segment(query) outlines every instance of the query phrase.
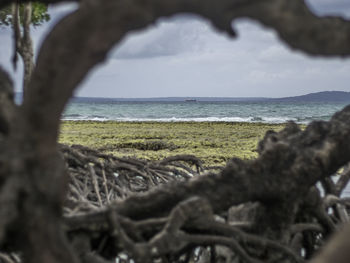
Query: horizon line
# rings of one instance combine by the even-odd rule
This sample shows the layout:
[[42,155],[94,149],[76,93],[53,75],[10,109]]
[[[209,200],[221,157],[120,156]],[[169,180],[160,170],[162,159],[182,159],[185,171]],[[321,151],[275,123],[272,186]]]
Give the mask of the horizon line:
[[91,96],[93,97],[87,96],[74,96],[71,98],[91,98],[110,99],[126,99],[124,100],[134,99],[177,99],[175,98],[182,99],[187,98],[208,99],[278,99],[291,98],[305,96],[313,94],[324,93],[338,92],[343,93],[350,93],[350,91],[332,90],[327,90],[325,91],[321,91],[291,96],[278,97],[258,96],[244,96],[240,97],[226,96],[175,96],[153,97],[99,97]]
[[[350,93],[350,91],[332,90],[328,90],[326,91],[321,91],[303,94],[301,95],[288,96],[280,97],[256,96],[243,96],[239,97],[229,96],[175,96],[153,97],[109,97],[87,96],[72,96],[71,99],[81,98],[85,98],[106,99],[113,99],[130,100],[135,99],[140,100],[145,99],[149,100],[154,99],[189,99],[193,98],[198,99],[278,99],[291,98],[305,96],[313,94],[323,93],[334,92],[346,93]],[[16,95],[21,95],[24,93],[22,92],[15,92]]]

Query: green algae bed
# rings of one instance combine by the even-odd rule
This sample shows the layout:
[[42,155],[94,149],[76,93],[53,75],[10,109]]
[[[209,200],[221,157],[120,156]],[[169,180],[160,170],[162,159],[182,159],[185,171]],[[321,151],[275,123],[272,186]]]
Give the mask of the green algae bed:
[[271,130],[280,131],[286,124],[239,123],[217,122],[117,122],[110,121],[106,122],[82,121],[63,121],[61,127],[60,138],[60,142],[68,145],[79,144],[107,153],[122,157],[131,156],[151,160],[158,160],[170,156],[180,154],[192,154],[202,159],[206,165],[221,165],[231,158],[236,157],[244,159],[250,159],[257,156],[256,148],[259,140],[262,139],[267,130]]

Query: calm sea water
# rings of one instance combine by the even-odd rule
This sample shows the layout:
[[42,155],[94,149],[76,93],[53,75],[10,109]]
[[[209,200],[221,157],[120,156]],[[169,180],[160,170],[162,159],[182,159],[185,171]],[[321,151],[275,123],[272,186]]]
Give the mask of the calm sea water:
[[187,121],[194,121],[201,122],[206,121],[245,122],[282,123],[291,120],[300,123],[308,123],[314,120],[329,120],[333,114],[346,106],[346,103],[316,102],[299,103],[285,102],[180,102],[118,102],[114,101],[106,102],[91,101],[87,102],[71,102],[61,118],[67,120],[89,120],[106,121],[110,120],[119,121],[155,121],[164,122]]

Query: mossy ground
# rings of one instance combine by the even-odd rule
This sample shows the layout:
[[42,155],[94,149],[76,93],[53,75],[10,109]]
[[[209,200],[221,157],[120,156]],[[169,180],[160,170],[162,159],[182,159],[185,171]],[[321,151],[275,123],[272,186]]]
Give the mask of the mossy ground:
[[233,157],[237,157],[245,159],[250,159],[257,156],[256,149],[258,141],[263,137],[267,130],[280,130],[285,126],[281,124],[243,123],[211,122],[169,122],[165,123],[155,122],[111,122],[75,121],[63,121],[61,127],[60,142],[70,145],[75,144],[79,144],[119,156],[134,156],[145,159],[156,160],[164,158],[168,156],[179,154],[193,154],[204,160],[206,165],[216,165],[223,164],[229,159]]

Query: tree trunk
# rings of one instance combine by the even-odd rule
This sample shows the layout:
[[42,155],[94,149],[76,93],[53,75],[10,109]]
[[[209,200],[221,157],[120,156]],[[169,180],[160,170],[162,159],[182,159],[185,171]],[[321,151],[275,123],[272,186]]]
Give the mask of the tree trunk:
[[24,4],[23,11],[23,19],[22,30],[21,27],[21,18],[19,10],[19,5],[17,2],[12,5],[13,28],[14,36],[14,43],[15,51],[13,58],[13,62],[16,69],[17,61],[17,53],[21,56],[24,66],[23,77],[23,95],[25,96],[26,91],[30,81],[34,67],[34,56],[33,45],[31,36],[30,31],[30,27],[32,19],[32,3],[29,2]]
[[[300,234],[308,221],[298,221],[299,210],[309,209],[314,221],[309,231],[326,232],[327,228],[334,229],[334,223],[323,215],[328,207],[319,208],[320,199],[307,198],[313,186],[319,181],[329,177],[350,160],[350,106],[334,116],[329,122],[314,122],[302,131],[292,124],[279,133],[268,133],[259,145],[259,158],[251,161],[234,160],[219,174],[202,176],[186,182],[173,183],[142,195],[135,195],[95,212],[62,219],[61,212],[66,192],[67,183],[64,162],[57,150],[60,118],[66,104],[79,84],[96,65],[104,61],[108,52],[130,31],[144,28],[160,18],[182,13],[192,13],[209,19],[217,30],[234,35],[231,22],[237,18],[249,17],[275,29],[281,38],[292,47],[314,55],[336,56],[350,56],[350,23],[338,18],[320,18],[313,15],[302,0],[244,0],[240,1],[224,0],[188,0],[168,1],[164,0],[89,1],[56,25],[43,44],[33,76],[33,50],[30,35],[30,6],[25,6],[23,34],[20,38],[18,4],[14,9],[14,26],[16,51],[22,56],[26,69],[24,82],[26,95],[21,106],[16,106],[6,92],[1,97],[9,104],[0,103],[1,120],[0,144],[0,183],[0,249],[13,247],[24,256],[25,262],[48,263],[77,262],[78,254],[68,242],[65,233],[69,237],[80,235],[91,236],[91,241],[83,246],[94,249],[85,255],[85,263],[97,253],[96,263],[100,256],[109,260],[123,249],[136,258],[134,262],[147,262],[164,257],[175,256],[192,246],[205,246],[223,245],[229,247],[243,262],[259,262],[270,258],[277,262],[303,262],[300,256],[287,247],[286,234]],[[257,226],[255,235],[216,221],[213,213],[221,215],[234,205],[246,205],[247,202],[258,202],[264,210],[256,213]],[[9,84],[8,77],[0,73],[0,87],[7,91]],[[312,247],[306,253],[311,256],[318,244],[310,242]],[[300,248],[300,238],[293,238],[293,247]],[[279,261],[266,250],[268,249],[285,261]],[[110,244],[105,251],[100,247],[105,243]],[[99,243],[101,235],[105,240]],[[1,246],[5,243],[13,246]],[[61,224],[65,225],[64,233]]]
[[24,4],[23,25],[23,36],[21,40],[22,44],[21,43],[21,48],[19,51],[23,61],[24,64],[23,89],[24,96],[31,78],[34,67],[34,55],[32,39],[30,33],[30,28],[32,17],[32,5],[29,1],[29,3]]

